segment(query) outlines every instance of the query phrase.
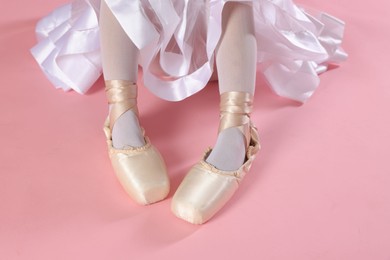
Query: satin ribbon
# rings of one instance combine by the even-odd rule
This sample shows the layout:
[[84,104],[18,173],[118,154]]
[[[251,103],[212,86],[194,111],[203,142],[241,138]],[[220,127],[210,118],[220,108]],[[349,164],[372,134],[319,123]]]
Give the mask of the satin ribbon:
[[219,132],[232,127],[238,127],[245,137],[246,141],[246,146],[250,145],[249,144],[250,138],[250,113],[252,112],[253,102],[253,95],[245,92],[225,92],[221,94],[220,109],[221,114],[220,119]]
[[138,116],[137,99],[137,85],[132,82],[124,80],[106,80],[105,83],[105,89],[108,102],[111,105],[110,110],[110,128],[112,128],[116,120],[125,112],[131,109]]
[[[140,50],[140,64],[143,68],[145,86],[158,96],[164,99],[174,101],[181,100],[199,91],[209,82],[214,66],[214,53],[221,34],[222,9],[227,0],[194,1],[186,0],[169,0],[165,1],[149,0],[132,1],[124,0],[106,0],[108,5],[130,38]],[[249,3],[253,6],[258,44],[258,55],[259,69],[265,76],[271,88],[279,95],[303,102],[313,94],[319,83],[318,74],[326,71],[329,63],[337,63],[346,59],[347,55],[341,47],[345,23],[327,14],[304,9],[296,5],[290,0],[246,0],[238,2]],[[85,93],[101,75],[101,68],[98,21],[100,0],[77,0],[55,10],[39,22],[37,26],[38,43],[31,51],[49,80],[57,87],[66,90],[73,89],[80,93]]]

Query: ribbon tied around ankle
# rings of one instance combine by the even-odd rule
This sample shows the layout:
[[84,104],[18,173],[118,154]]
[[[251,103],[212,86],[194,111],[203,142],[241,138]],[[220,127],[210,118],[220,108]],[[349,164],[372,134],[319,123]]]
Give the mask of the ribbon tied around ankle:
[[252,112],[253,102],[253,97],[250,93],[244,92],[226,92],[221,94],[220,109],[220,119],[219,132],[232,127],[238,127],[245,137],[246,141],[246,146],[248,147],[250,140],[250,124],[251,126],[250,113]]
[[114,123],[122,114],[131,109],[138,116],[137,99],[137,85],[131,81],[123,80],[106,80],[105,83],[105,89],[108,102],[111,105],[110,110],[110,126],[111,131]]

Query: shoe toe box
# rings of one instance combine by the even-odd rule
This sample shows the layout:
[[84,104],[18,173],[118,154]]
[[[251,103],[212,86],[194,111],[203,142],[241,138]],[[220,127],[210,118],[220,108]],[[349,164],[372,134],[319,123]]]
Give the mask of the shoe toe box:
[[238,187],[238,183],[235,177],[231,176],[225,176],[210,172],[198,165],[195,165],[190,171],[184,179],[173,197],[171,207],[172,212],[178,217],[188,222],[195,224],[202,224],[206,222],[216,214],[227,202],[234,194]]
[[145,205],[159,201],[165,198],[169,192],[169,180],[165,164],[159,152],[152,146],[150,148],[140,152],[132,153],[117,153],[111,156],[111,160],[116,174],[120,182],[126,191],[138,204]]

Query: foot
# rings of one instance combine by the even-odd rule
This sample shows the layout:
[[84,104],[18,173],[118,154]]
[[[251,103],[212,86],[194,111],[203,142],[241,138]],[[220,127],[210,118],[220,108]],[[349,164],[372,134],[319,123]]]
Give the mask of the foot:
[[253,160],[260,147],[258,141],[257,131],[253,126],[250,120],[250,112],[252,111],[253,95],[243,92],[226,92],[221,95],[221,101],[220,105],[221,111],[219,133],[216,144],[214,148],[207,158],[203,158],[200,162],[193,166],[178,188],[173,197],[171,207],[173,213],[178,217],[194,224],[200,224],[204,223],[214,216],[229,200],[238,188],[240,182],[249,170]]
[[115,172],[120,182],[128,194],[138,203],[144,205],[150,204],[161,200],[165,198],[169,191],[169,180],[164,160],[156,148],[143,136],[143,132],[139,125],[138,119],[137,98],[137,87],[135,83],[124,80],[107,80],[105,89],[110,111],[104,126],[104,130],[108,146],[110,159]]
[[234,171],[241,167],[245,160],[245,153],[246,149],[245,144],[245,139],[241,131],[235,127],[224,129],[218,136],[217,141],[212,151],[206,160],[210,164],[214,166],[218,169],[225,171]]
[[132,110],[128,110],[119,117],[115,122],[112,131],[112,135],[113,147],[117,149],[125,149],[129,147],[141,147],[145,145],[145,142],[142,131],[140,127],[138,119]]

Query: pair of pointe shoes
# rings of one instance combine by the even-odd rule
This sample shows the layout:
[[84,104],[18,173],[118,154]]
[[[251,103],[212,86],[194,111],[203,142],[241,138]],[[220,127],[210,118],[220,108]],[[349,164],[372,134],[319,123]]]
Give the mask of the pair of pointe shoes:
[[[203,159],[192,167],[174,194],[171,205],[172,212],[178,217],[194,224],[203,224],[215,215],[227,202],[233,195],[237,189],[241,180],[249,170],[253,160],[260,147],[256,129],[252,124],[249,117],[252,107],[252,95],[242,92],[226,92],[221,95],[221,118],[219,131],[232,127],[238,127],[245,136],[247,146],[246,159],[243,165],[236,171],[221,171],[205,161],[212,150],[206,152]],[[164,199],[168,195],[170,186],[166,168],[163,158],[155,147],[150,142],[145,136],[145,146],[126,149],[117,149],[112,146],[111,130],[114,123],[123,113],[130,109],[138,116],[136,103],[137,93],[137,88],[135,84],[125,80],[108,80],[106,84],[106,94],[111,107],[110,114],[105,123],[104,130],[106,135],[110,158],[115,172],[121,184],[133,200],[142,205],[150,204]]]

